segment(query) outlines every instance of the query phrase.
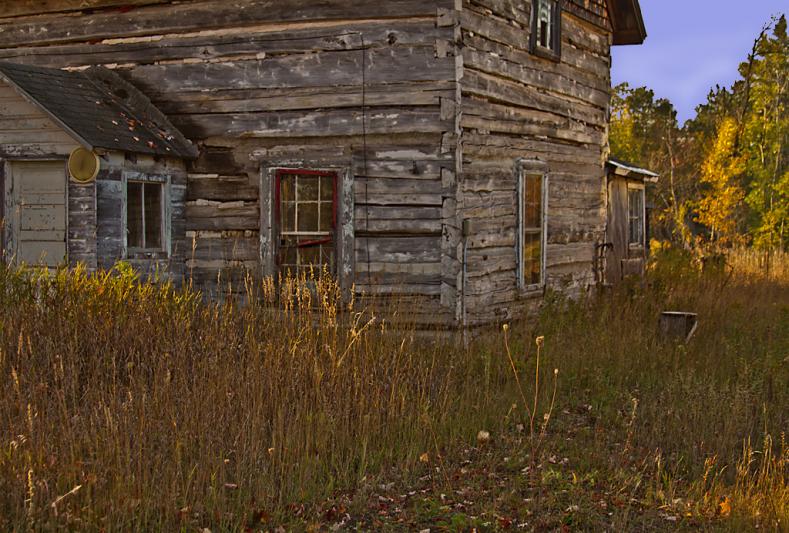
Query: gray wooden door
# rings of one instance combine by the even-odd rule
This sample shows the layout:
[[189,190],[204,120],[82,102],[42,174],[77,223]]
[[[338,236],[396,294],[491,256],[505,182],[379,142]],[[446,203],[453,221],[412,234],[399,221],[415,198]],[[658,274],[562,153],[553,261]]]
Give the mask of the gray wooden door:
[[6,245],[6,252],[18,263],[35,264],[50,267],[54,267],[64,262],[66,257],[66,222],[67,186],[66,167],[64,162],[35,161],[37,162],[12,162],[10,166],[10,182],[6,187],[7,194],[6,209],[7,216],[6,224],[11,224],[6,234],[10,238]]

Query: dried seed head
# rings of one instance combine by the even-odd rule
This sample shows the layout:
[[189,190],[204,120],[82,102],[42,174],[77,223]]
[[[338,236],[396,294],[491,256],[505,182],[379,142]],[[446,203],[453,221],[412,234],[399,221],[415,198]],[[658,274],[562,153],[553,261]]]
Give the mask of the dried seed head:
[[535,339],[536,346],[541,348],[544,344],[545,337],[544,336],[540,336]]
[[479,444],[483,444],[489,441],[490,439],[490,434],[489,432],[484,430],[480,430],[477,435],[477,441]]

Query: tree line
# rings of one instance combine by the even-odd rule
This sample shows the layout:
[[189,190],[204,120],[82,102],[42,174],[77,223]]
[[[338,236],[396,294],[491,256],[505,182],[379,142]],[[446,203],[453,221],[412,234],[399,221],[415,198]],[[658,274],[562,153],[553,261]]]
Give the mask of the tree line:
[[717,247],[747,245],[770,250],[789,250],[789,117],[787,113],[789,73],[789,43],[786,15],[772,18],[758,36],[746,60],[739,67],[740,78],[730,87],[717,86],[710,91],[706,102],[696,108],[696,116],[679,126],[675,108],[669,100],[656,97],[653,91],[645,87],[633,88],[626,83],[616,86],[612,97],[610,143],[613,156],[647,167],[661,174],[660,182],[649,192],[654,206],[651,224],[653,238],[672,242],[688,248],[699,245]]

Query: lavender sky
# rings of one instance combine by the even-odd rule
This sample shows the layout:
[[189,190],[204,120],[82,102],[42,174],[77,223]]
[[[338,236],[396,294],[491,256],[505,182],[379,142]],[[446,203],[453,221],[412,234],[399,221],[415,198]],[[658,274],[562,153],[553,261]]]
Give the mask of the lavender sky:
[[632,86],[646,86],[654,90],[657,97],[669,98],[676,107],[680,123],[695,115],[695,106],[705,102],[709,90],[717,84],[729,87],[738,77],[738,65],[746,59],[754,40],[771,15],[789,12],[789,1],[781,0],[640,0],[648,35],[646,42],[640,46],[618,46],[613,49],[613,84],[628,81]]

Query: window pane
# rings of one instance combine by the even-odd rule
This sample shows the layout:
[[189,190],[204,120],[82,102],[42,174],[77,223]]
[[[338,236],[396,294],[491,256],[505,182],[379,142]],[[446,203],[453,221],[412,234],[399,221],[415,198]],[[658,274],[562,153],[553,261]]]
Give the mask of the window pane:
[[334,205],[330,202],[321,202],[320,205],[320,228],[319,228],[321,232],[330,232],[333,230],[334,214]]
[[295,182],[295,177],[291,175],[281,175],[280,178],[280,202],[291,202],[295,201],[295,190],[294,186]]
[[298,218],[297,223],[299,232],[314,232],[319,231],[319,215],[318,210],[319,202],[304,203],[300,202],[297,205],[297,212]]
[[317,201],[319,198],[319,182],[318,177],[312,176],[298,176],[297,181],[297,188],[298,200],[299,202],[308,201]]
[[643,229],[644,225],[643,198],[644,194],[642,189],[629,189],[628,194],[629,220],[629,244],[642,244],[644,239]]
[[320,199],[323,201],[333,202],[334,198],[334,178],[331,176],[324,176],[320,178]]
[[334,246],[331,244],[325,244],[320,247],[321,253],[320,262],[321,260],[321,265],[327,265],[329,272],[333,272],[334,258]]
[[541,281],[542,236],[538,233],[528,233],[524,235],[523,260],[524,281],[526,285],[539,284]]
[[552,12],[550,0],[538,0],[539,5],[538,20],[538,42],[543,47],[550,47],[551,40],[550,35]]
[[163,188],[161,184],[155,183],[149,183],[144,185],[145,193],[144,197],[145,205],[145,245],[146,249],[163,249],[162,240],[162,194]]
[[143,248],[142,200],[142,195],[143,183],[127,182],[127,246],[130,248]]
[[295,237],[288,237],[283,239],[280,249],[280,264],[284,267],[288,266],[293,267],[293,271],[295,274],[295,267],[298,263],[297,240]]
[[523,275],[522,283],[526,286],[542,283],[543,230],[544,224],[544,196],[543,185],[544,181],[542,175],[523,175],[523,204],[521,208],[522,217],[521,240],[522,245],[521,260]]
[[299,249],[299,262],[300,266],[308,267],[313,266],[319,267],[320,263],[320,246],[307,246]]
[[542,225],[542,176],[527,176],[525,185],[524,210],[524,226],[527,228],[540,228]]
[[281,225],[282,231],[289,232],[296,231],[296,206],[295,202],[288,202],[281,205]]

